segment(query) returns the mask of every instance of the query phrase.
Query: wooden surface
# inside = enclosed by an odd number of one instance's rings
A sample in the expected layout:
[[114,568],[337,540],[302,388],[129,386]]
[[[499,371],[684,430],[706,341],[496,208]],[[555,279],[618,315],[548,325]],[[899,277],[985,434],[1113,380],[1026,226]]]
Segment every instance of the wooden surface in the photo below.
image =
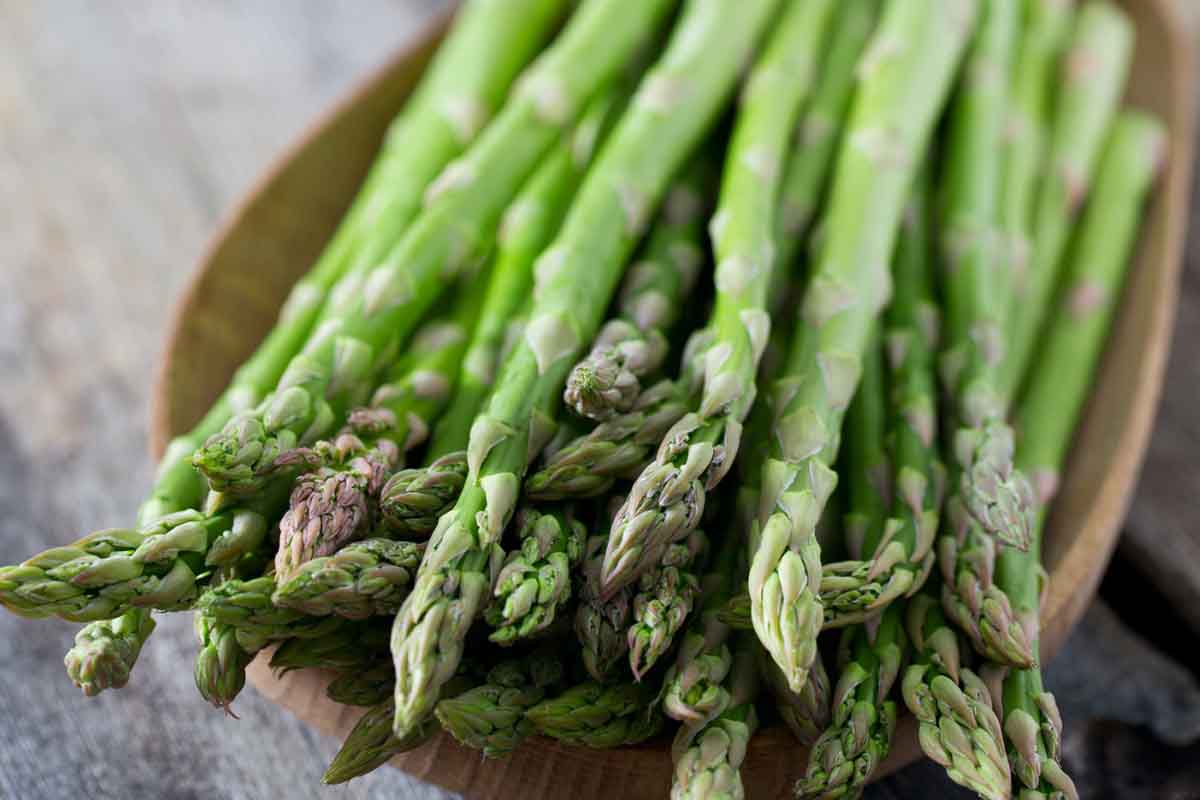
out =
[[[403,41],[440,3],[358,1],[350,13],[327,3],[26,3],[0,1],[0,243],[8,289],[0,298],[0,555],[9,562],[98,525],[126,523],[150,477],[143,430],[149,374],[166,326],[167,309],[220,217],[271,157],[343,87]],[[24,621],[0,615],[0,797],[437,797],[396,771],[382,771],[344,789],[319,789],[316,781],[334,747],[249,691],[236,703],[242,721],[223,720],[200,701],[191,685],[192,638],[184,617],[165,619],[126,691],[85,702],[69,684],[59,664],[72,626]],[[1200,413],[1194,400],[1195,356],[1181,347],[1172,361],[1168,395],[1130,523],[1129,558],[1106,590],[1118,617],[1096,610],[1051,671],[1051,685],[1073,698],[1096,696],[1068,708],[1068,760],[1099,780],[1087,797],[1148,795],[1110,793],[1137,777],[1177,783],[1196,751],[1163,749],[1133,727],[1087,724],[1096,713],[1140,724],[1148,707],[1179,745],[1195,738],[1186,711],[1200,707],[1194,676],[1166,662],[1139,657],[1117,672],[1099,670],[1120,662],[1101,646],[1127,641],[1117,618],[1144,626],[1147,595],[1124,591],[1139,586],[1137,566],[1173,567],[1170,596],[1200,598],[1198,568],[1176,566],[1161,544],[1197,547],[1196,488],[1200,488]],[[918,767],[871,791],[874,797],[951,796],[935,770]],[[1200,334],[1200,284],[1193,276],[1200,254],[1194,246],[1178,330]],[[1123,706],[1080,672],[1125,690]],[[1190,650],[1193,669],[1196,638],[1174,634]],[[1125,644],[1119,654],[1138,653],[1145,645]]]

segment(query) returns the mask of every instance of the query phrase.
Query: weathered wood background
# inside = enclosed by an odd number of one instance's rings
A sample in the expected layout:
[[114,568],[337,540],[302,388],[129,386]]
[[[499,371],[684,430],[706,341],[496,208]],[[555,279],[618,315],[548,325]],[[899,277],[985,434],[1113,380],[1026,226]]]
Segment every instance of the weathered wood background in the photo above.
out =
[[[223,213],[289,140],[355,78],[407,39],[447,0],[362,0],[335,2],[134,0],[118,2],[0,0],[0,372],[0,562],[9,563],[98,526],[126,524],[150,479],[144,423],[150,378],[171,302]],[[387,769],[342,788],[321,788],[318,779],[335,748],[248,689],[235,704],[241,721],[226,719],[201,702],[192,685],[193,639],[186,616],[164,617],[128,688],[88,701],[75,692],[60,665],[75,626],[50,621],[27,622],[0,613],[0,798],[432,798],[446,795]],[[1122,548],[1098,602],[1049,673],[1071,728],[1066,755],[1086,797],[1200,798],[1200,696],[1195,655],[1200,636],[1200,418],[1195,394],[1200,382],[1200,239],[1193,240],[1163,413]],[[936,769],[915,766],[868,793],[873,798],[957,796]],[[1128,624],[1164,650],[1161,655],[1129,631]],[[1179,2],[1200,19],[1195,0]]]

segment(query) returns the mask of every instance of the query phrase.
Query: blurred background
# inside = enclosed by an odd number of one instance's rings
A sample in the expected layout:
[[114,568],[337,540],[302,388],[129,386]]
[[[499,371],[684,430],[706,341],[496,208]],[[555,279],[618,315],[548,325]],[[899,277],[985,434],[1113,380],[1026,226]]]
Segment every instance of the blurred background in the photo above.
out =
[[[449,0],[356,0],[351,2],[129,0],[118,2],[0,0],[0,359],[0,561],[10,563],[99,526],[127,524],[151,479],[145,424],[151,382],[174,300],[220,222],[265,167],[338,95],[414,36]],[[1122,544],[1094,606],[1048,673],[1067,720],[1066,761],[1085,798],[1200,798],[1200,511],[1200,408],[1195,399],[1200,380],[1200,226],[1193,225],[1173,355],[1161,416]],[[226,718],[203,702],[192,685],[193,637],[187,615],[164,615],[127,688],[85,701],[60,666],[76,626],[49,620],[28,622],[0,613],[0,798],[449,798],[388,768],[339,788],[320,787],[319,778],[336,747],[247,688],[234,705],[240,720]],[[963,797],[936,769],[916,765],[868,792],[868,798]],[[1200,3],[1178,0],[1183,20],[1200,24]]]

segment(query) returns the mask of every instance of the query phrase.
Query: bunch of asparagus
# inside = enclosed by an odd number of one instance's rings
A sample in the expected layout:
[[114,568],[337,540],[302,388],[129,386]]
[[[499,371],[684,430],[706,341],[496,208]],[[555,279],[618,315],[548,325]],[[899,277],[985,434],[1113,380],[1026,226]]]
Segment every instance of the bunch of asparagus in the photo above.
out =
[[[900,701],[919,719],[921,747],[957,782],[988,798],[1077,796],[1061,764],[1061,718],[1039,675],[1040,531],[1114,308],[1165,141],[1159,122],[1118,105],[1133,46],[1129,19],[1101,0],[854,0],[468,0],[417,90],[398,115],[356,200],[313,270],[296,285],[274,329],[196,428],[172,442],[135,527],[101,531],[0,570],[0,602],[16,614],[86,622],[65,660],[71,679],[89,695],[125,685],[160,612],[193,609],[200,646],[194,673],[203,698],[229,711],[259,650],[276,670],[327,669],[331,700],[368,708],[325,774],[329,783],[357,777],[443,730],[489,757],[504,757],[534,733],[600,749],[645,741],[675,722],[673,797],[742,797],[741,765],[759,722],[783,721],[810,752],[797,797],[856,797],[889,751]],[[822,661],[820,632],[840,641],[836,660]]]

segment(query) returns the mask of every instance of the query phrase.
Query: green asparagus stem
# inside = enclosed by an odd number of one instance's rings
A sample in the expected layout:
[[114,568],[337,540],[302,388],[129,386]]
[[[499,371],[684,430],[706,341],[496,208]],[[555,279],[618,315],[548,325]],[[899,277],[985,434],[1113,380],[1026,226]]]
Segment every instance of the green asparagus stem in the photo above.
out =
[[333,679],[326,687],[326,696],[338,704],[365,707],[373,707],[385,701],[390,697],[394,681],[394,671],[386,656],[367,669],[356,669],[342,674]]
[[[886,377],[880,336],[873,335],[862,359],[862,375],[845,419],[845,455],[841,475],[845,480],[848,512],[843,516],[843,533],[849,555],[860,560],[865,552],[875,552],[882,540],[893,493],[893,478],[885,441],[888,409]],[[841,627],[867,618],[864,600],[870,600],[854,590],[853,581],[839,580],[837,574],[846,562],[823,568],[819,599],[824,612],[824,627]]]
[[[1041,516],[1036,534],[1040,534],[1046,509],[1059,483],[1059,473],[1089,390],[1128,268],[1145,198],[1163,158],[1167,138],[1160,122],[1144,114],[1129,111],[1118,114],[1098,168],[1095,186],[1064,263],[1064,285],[1058,301],[1059,311],[1053,318],[1031,372],[1028,386],[1016,414],[1022,435],[1016,458],[1035,480]],[[1061,765],[1061,720],[1053,695],[1044,690],[1040,668],[1010,671],[1004,682],[1004,728],[1015,779],[1014,790],[1029,796],[1079,797],[1077,791]],[[1002,551],[997,564],[996,584],[1012,602],[1012,615],[1036,648],[1038,637],[1038,615],[1044,575],[1040,567],[1040,535],[1036,535],[1028,553]]]
[[786,677],[772,658],[760,644],[758,651],[759,670],[769,690],[781,719],[802,745],[813,745],[830,723],[832,691],[829,678],[821,658],[816,657],[809,669],[808,677],[799,693],[792,690]]
[[1062,63],[1044,172],[1037,198],[1033,223],[1033,250],[1030,271],[1017,282],[1009,348],[1002,369],[1000,386],[1011,400],[1029,363],[1058,280],[1060,264],[1071,231],[1086,198],[1108,130],[1123,93],[1131,61],[1134,35],[1132,23],[1120,9],[1105,0],[1088,0],[1079,9]]
[[699,727],[681,726],[673,742],[672,755],[675,766],[671,794],[673,800],[701,800],[705,798],[743,798],[744,792],[739,771],[750,739],[758,728],[754,702],[759,691],[758,674],[754,654],[758,644],[750,636],[740,635],[734,642],[734,661],[725,684],[719,689],[725,696],[724,709],[719,716]]
[[713,275],[718,297],[708,325],[713,340],[704,355],[702,394],[696,411],[685,415],[665,434],[655,459],[639,476],[613,526],[602,572],[602,589],[606,594],[634,581],[655,562],[661,549],[696,526],[703,511],[706,492],[720,482],[735,460],[745,418],[754,402],[756,372],[771,329],[765,303],[774,261],[775,210],[789,138],[816,71],[821,43],[834,3],[829,0],[787,4],[748,79],[726,159],[717,211],[710,226],[717,264]]
[[380,511],[383,523],[387,529],[404,538],[422,538],[432,533],[440,516],[456,502],[465,482],[467,473],[466,451],[455,451],[439,457],[423,468],[401,470],[394,473],[380,492]]
[[900,609],[891,605],[882,614],[877,625],[851,627],[843,635],[843,645],[850,658],[841,668],[833,698],[833,717],[831,726],[821,734],[810,753],[806,775],[796,785],[796,796],[807,798],[858,797],[876,769],[889,752],[896,721],[896,703],[888,698],[901,666],[907,646]]
[[295,669],[318,668],[342,672],[351,670],[364,669],[386,655],[388,644],[388,628],[381,625],[356,622],[347,622],[329,633],[320,637],[285,640],[272,654],[270,665],[279,675]]
[[[53,616],[80,622],[113,619],[137,607],[179,611],[190,606],[209,571],[204,560],[212,544],[228,534],[260,539],[268,526],[267,517],[249,507],[208,514],[193,510],[174,512],[138,530],[115,529],[96,532],[70,545],[50,549],[17,566],[0,567],[0,603],[18,615],[35,618]],[[261,505],[268,508],[277,498],[266,496]]]
[[1017,0],[992,0],[986,5],[950,113],[947,161],[942,177],[939,245],[942,265],[942,285],[946,299],[946,342],[941,358],[941,375],[954,410],[952,501],[973,518],[979,532],[1019,549],[1028,546],[1031,496],[1027,480],[1012,468],[1013,434],[1005,419],[1008,404],[997,383],[1004,352],[1006,304],[998,299],[1007,297],[1011,290],[1000,248],[1001,148],[1018,21]]
[[288,581],[279,581],[277,576],[272,601],[274,605],[294,610],[309,616],[327,616],[332,614],[349,619],[362,619],[377,615],[393,615],[407,595],[424,550],[423,544],[375,538],[349,544],[333,555],[314,559],[303,564]]
[[522,76],[519,89],[469,150],[441,173],[426,193],[426,206],[388,256],[363,279],[354,278],[336,288],[327,319],[284,372],[274,392],[256,407],[235,417],[196,452],[193,461],[215,489],[233,494],[256,494],[284,465],[276,464],[279,454],[329,435],[344,411],[365,399],[357,395],[369,376],[395,345],[404,346],[412,330],[448,284],[447,278],[461,274],[490,250],[501,214],[564,130],[576,120],[588,100],[611,83],[635,50],[650,40],[673,3],[668,0],[649,0],[631,6],[611,0],[588,0],[574,13],[557,39]]
[[233,626],[218,622],[201,610],[193,614],[194,628],[200,647],[194,663],[194,678],[197,689],[204,699],[230,716],[236,717],[231,708],[231,704],[245,685],[246,670],[256,651],[246,649],[239,643],[236,630]]
[[[771,0],[690,2],[658,63],[646,77],[588,175],[555,242],[538,260],[533,307],[524,338],[505,362],[487,408],[473,423],[468,451],[469,474],[457,505],[440,519],[411,594],[395,620],[392,649],[397,669],[396,728],[400,735],[414,728],[431,710],[441,684],[452,674],[461,656],[463,638],[480,609],[502,557],[499,540],[517,501],[521,479],[531,457],[546,442],[551,414],[569,368],[595,332],[627,258],[666,189],[669,179],[706,133],[736,80],[738,66],[753,46],[770,10]],[[630,9],[662,3],[612,3],[601,7],[629,27]],[[688,113],[676,113],[685,96]]]
[[133,609],[112,620],[95,621],[84,626],[75,636],[75,643],[65,656],[64,662],[72,682],[90,697],[110,688],[122,688],[126,685],[143,645],[156,626],[149,611],[144,609]]
[[703,563],[709,543],[703,532],[697,530],[689,534],[687,538],[668,547],[658,565],[640,576],[633,599],[633,623],[628,630],[629,660],[631,670],[636,680],[640,681],[667,651],[690,613],[700,589],[699,568]]
[[661,730],[663,718],[653,698],[658,688],[642,683],[623,683],[607,686],[592,681],[570,688],[553,698],[543,700],[526,711],[526,717],[540,734],[568,743],[601,749],[630,745],[646,740]]
[[1059,59],[1073,20],[1074,0],[1022,0],[1023,24],[1018,36],[1017,55],[1014,59],[1003,146],[1003,169],[1000,208],[1001,229],[1003,234],[1001,265],[998,274],[1009,291],[996,294],[996,302],[1005,304],[1003,318],[1007,321],[1014,314],[1010,306],[1012,288],[1026,279],[1032,255],[1032,223],[1051,122],[1054,78]]
[[346,428],[335,438],[281,455],[279,461],[305,463],[305,469],[292,490],[290,508],[279,523],[280,540],[275,559],[276,574],[281,582],[291,579],[302,565],[313,559],[331,555],[377,526],[379,495],[389,475],[407,452],[426,440],[429,427],[453,394],[453,384],[483,292],[468,286],[463,288],[451,318],[428,323],[412,342],[408,354],[395,365],[384,384],[375,391],[370,406],[351,411]]
[[463,151],[503,99],[516,75],[539,50],[568,6],[567,0],[518,0],[517,4],[473,0],[465,4],[404,110],[391,125],[378,158],[351,209],[311,271],[295,284],[274,328],[234,376],[228,388],[194,429],[174,439],[165,450],[152,491],[139,512],[139,525],[147,525],[168,514],[199,506],[207,487],[191,465],[192,454],[234,415],[257,404],[276,384],[289,360],[303,347],[333,286],[348,272],[362,273],[393,243],[417,213],[424,188],[449,161]]
[[722,686],[732,666],[733,655],[727,643],[731,630],[718,618],[741,574],[739,562],[743,544],[738,535],[727,535],[721,541],[709,570],[701,582],[702,609],[699,616],[684,634],[677,655],[664,680],[663,710],[666,715],[690,726],[705,725],[724,710]]
[[918,720],[919,744],[926,755],[945,768],[951,780],[975,792],[987,800],[1005,800],[1009,799],[1010,767],[1004,752],[1003,734],[993,703],[991,690],[983,679],[962,665],[962,650],[956,633],[946,623],[937,600],[930,591],[913,596],[908,605],[906,624],[914,655],[914,663],[906,669],[902,681],[902,695],[907,708]]
[[933,297],[932,264],[928,244],[927,171],[917,180],[901,230],[893,262],[894,296],[885,316],[884,346],[891,380],[888,392],[888,432],[894,464],[892,515],[883,526],[881,537],[855,537],[849,548],[855,560],[824,564],[820,592],[828,627],[832,609],[842,623],[860,622],[877,615],[896,599],[914,594],[924,583],[934,563],[933,544],[937,530],[945,476],[937,455],[936,391],[933,364],[940,315]]
[[683,367],[677,379],[664,379],[640,393],[631,409],[599,424],[590,431],[567,442],[549,457],[543,467],[526,480],[524,488],[527,497],[538,502],[598,496],[607,493],[618,480],[636,478],[653,456],[654,450],[667,432],[688,410],[698,395],[702,378],[702,355],[712,338],[702,331],[688,338],[682,358]]
[[604,682],[613,677],[617,666],[629,649],[627,633],[631,606],[632,588],[626,587],[605,598],[600,597],[599,579],[607,536],[590,536],[585,545],[585,552],[579,590],[579,599],[574,622],[576,636],[582,648],[581,655],[586,670],[595,681]]
[[705,258],[701,248],[712,167],[707,154],[702,152],[671,188],[649,236],[644,257],[629,268],[620,289],[616,316],[604,324],[586,357],[573,367],[567,378],[563,402],[581,416],[600,422],[631,410],[642,392],[642,380],[659,372],[670,350],[668,335],[680,318]]
[[482,751],[485,757],[496,758],[508,755],[527,737],[534,732],[534,726],[524,713],[545,698],[547,693],[562,687],[566,677],[563,660],[552,649],[544,648],[525,658],[504,661],[489,671],[484,683],[455,696],[442,699],[436,706],[435,713],[443,728],[462,744]]
[[977,3],[945,0],[897,0],[888,4],[861,67],[859,85],[835,171],[824,242],[803,305],[785,376],[775,385],[776,407],[770,459],[764,465],[759,519],[750,534],[750,592],[754,630],[797,692],[813,659],[822,616],[819,599],[820,551],[813,533],[837,480],[830,466],[837,454],[842,416],[857,386],[861,360],[879,312],[888,302],[890,279],[888,266],[902,213],[917,164],[943,105],[976,16]]
[[494,602],[485,615],[486,620],[494,629],[488,638],[500,644],[511,644],[542,632],[555,621],[558,612],[572,596],[571,571],[583,558],[586,535],[586,527],[575,518],[571,508],[554,509],[544,512],[525,507],[515,515],[520,543],[519,548],[509,553],[495,581]]
[[537,257],[554,237],[586,172],[624,105],[622,93],[612,89],[594,100],[570,136],[559,142],[530,178],[504,214],[497,237],[497,250],[478,322],[460,367],[455,397],[434,430],[430,452],[438,456],[466,449],[471,423],[483,405],[501,361],[501,353],[512,326],[528,298],[533,281],[533,266]]
[[775,238],[778,264],[784,274],[791,270],[814,222],[833,166],[853,93],[857,68],[879,15],[881,0],[842,0],[829,27],[830,40],[812,91],[812,97],[802,114],[780,192],[780,209],[777,215]]

